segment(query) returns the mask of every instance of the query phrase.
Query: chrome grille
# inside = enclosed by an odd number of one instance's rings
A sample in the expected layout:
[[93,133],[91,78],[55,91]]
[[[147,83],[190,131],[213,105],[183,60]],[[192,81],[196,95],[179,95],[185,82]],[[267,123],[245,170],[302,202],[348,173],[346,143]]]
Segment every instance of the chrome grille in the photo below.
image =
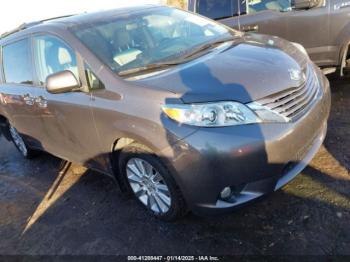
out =
[[281,115],[290,119],[294,119],[300,117],[305,110],[311,105],[317,96],[319,88],[317,77],[312,65],[308,65],[306,69],[306,80],[301,86],[292,88],[270,96],[257,101],[256,102],[260,105],[280,114]]

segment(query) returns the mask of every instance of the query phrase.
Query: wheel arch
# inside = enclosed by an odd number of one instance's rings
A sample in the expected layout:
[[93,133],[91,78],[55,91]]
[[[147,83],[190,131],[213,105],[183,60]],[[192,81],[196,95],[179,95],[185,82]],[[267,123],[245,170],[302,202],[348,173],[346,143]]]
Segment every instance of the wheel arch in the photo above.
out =
[[5,138],[9,141],[11,141],[11,137],[9,131],[8,125],[9,125],[8,119],[4,116],[0,114],[0,133],[3,134]]
[[340,75],[343,76],[344,76],[344,69],[346,66],[346,61],[347,59],[350,55],[350,36],[349,38],[343,45],[341,49],[340,56]]
[[156,144],[154,144],[147,140],[135,134],[123,133],[120,137],[114,140],[111,146],[111,149],[112,165],[116,158],[117,159],[122,149],[127,146],[133,143],[136,143],[141,145],[146,148],[146,149],[159,157],[161,157],[160,151],[161,152],[163,148],[159,148]]
[[334,41],[333,45],[338,47],[338,54],[337,60],[338,58],[338,63],[337,63],[339,67],[341,76],[343,76],[344,72],[343,68],[344,69],[346,65],[346,59],[349,54],[350,38],[350,22],[348,22],[343,25],[341,30],[338,31],[337,35],[334,36]]
[[110,161],[112,168],[114,174],[113,175],[119,183],[118,178],[118,166],[120,154],[123,148],[124,148],[134,143],[141,145],[147,150],[151,152],[157,157],[160,159],[160,160],[166,167],[168,169],[179,188],[182,189],[182,184],[181,182],[176,175],[176,171],[169,160],[160,153],[162,152],[142,139],[132,138],[134,137],[128,136],[124,136],[115,140],[112,146],[112,150],[110,156]]
[[7,122],[7,118],[0,114],[0,123]]
[[119,185],[122,192],[126,193],[126,189],[123,186],[122,179],[119,173],[119,164],[120,154],[124,148],[128,146],[133,144],[137,144],[143,148],[148,151],[154,156],[159,159],[169,173],[170,174],[170,178],[174,183],[177,189],[181,194],[184,198],[184,202],[186,207],[186,213],[187,211],[187,198],[185,197],[183,184],[179,178],[176,174],[177,171],[175,169],[172,165],[170,160],[162,155],[161,152],[153,147],[148,143],[138,139],[132,138],[128,136],[125,136],[120,138],[116,139],[112,146],[112,152],[110,156],[110,159],[113,171],[113,175],[116,181]]
[[122,149],[134,143],[140,144],[148,150],[156,155],[159,150],[149,143],[143,139],[137,138],[133,136],[125,135],[115,140],[112,145],[111,155],[111,159],[112,167],[115,168],[115,163],[117,163],[120,153]]

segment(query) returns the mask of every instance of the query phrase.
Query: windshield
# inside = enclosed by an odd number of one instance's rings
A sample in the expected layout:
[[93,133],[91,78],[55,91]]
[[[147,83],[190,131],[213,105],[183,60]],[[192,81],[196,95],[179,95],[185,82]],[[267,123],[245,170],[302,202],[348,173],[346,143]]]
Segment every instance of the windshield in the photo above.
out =
[[148,9],[134,15],[123,15],[118,18],[106,19],[89,24],[85,24],[71,28],[75,35],[95,54],[116,73],[124,72],[130,70],[172,60],[178,60],[189,55],[193,51],[204,45],[233,37],[238,33],[211,20],[176,9],[165,7]]

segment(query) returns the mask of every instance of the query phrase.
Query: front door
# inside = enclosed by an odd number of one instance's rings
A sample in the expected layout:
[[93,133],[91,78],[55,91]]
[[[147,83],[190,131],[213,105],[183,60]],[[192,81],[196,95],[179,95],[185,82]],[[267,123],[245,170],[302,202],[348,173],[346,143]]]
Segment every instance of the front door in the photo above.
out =
[[315,7],[308,9],[294,10],[289,13],[287,30],[288,34],[286,38],[287,40],[299,43],[305,47],[309,54],[311,59],[318,65],[334,65],[334,56],[335,50],[330,43],[330,29],[329,2],[327,4],[325,0],[321,0]]
[[[312,60],[321,65],[326,64],[329,59],[329,18],[325,0],[316,0],[313,7],[301,7],[296,5],[300,5],[300,1],[282,0],[240,0],[240,31],[253,32],[278,36],[293,42],[301,43],[307,50]],[[308,3],[305,0],[303,4]]]
[[100,150],[100,147],[90,105],[91,101],[91,93],[84,91],[80,91],[57,94],[48,93],[45,87],[45,82],[47,77],[52,74],[66,70],[71,71],[79,80],[83,77],[79,73],[77,58],[75,51],[66,43],[57,37],[46,35],[34,36],[34,55],[38,81],[40,84],[36,101],[40,109],[41,121],[39,128],[41,132],[44,148],[49,152],[68,160],[81,163],[89,166]]
[[240,16],[239,18],[240,30],[246,32],[252,32],[278,36],[283,38],[287,38],[288,34],[287,26],[288,24],[288,13],[291,9],[291,5],[290,0],[239,0]]

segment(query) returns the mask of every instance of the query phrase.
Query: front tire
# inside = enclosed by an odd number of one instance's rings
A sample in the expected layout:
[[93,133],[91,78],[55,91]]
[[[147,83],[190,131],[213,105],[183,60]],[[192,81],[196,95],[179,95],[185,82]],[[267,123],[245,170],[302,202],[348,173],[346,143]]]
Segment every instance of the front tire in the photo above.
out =
[[130,196],[134,196],[140,204],[150,212],[154,216],[166,221],[172,221],[180,218],[187,213],[187,208],[183,197],[179,189],[169,171],[159,158],[152,153],[149,149],[139,144],[134,143],[123,149],[120,153],[118,169],[119,169],[119,181],[123,191]]

